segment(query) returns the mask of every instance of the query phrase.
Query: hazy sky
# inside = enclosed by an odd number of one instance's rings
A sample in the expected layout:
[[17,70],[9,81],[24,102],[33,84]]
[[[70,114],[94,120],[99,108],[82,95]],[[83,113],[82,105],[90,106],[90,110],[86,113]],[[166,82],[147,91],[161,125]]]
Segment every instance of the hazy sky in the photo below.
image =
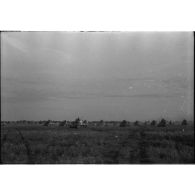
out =
[[139,120],[147,120],[164,118],[176,120],[185,118],[189,119],[193,119],[193,94],[194,96],[193,83],[194,78],[193,71],[193,34],[190,32],[130,32],[60,32],[3,32],[1,39],[1,114],[2,120],[45,120],[49,119],[58,120],[73,120],[78,116],[84,119],[91,120],[121,120],[125,119],[130,121]]

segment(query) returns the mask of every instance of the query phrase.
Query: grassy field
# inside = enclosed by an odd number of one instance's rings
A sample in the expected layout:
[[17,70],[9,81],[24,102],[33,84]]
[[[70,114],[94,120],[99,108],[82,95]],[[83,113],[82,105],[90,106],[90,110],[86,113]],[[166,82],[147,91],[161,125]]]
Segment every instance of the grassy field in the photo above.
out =
[[28,163],[33,164],[165,164],[163,163],[178,164],[194,163],[194,126],[190,125],[184,127],[180,126],[158,127],[145,126],[141,127],[134,127],[136,126],[122,128],[118,127],[114,127],[73,129],[62,127],[50,127],[30,125],[28,126],[10,126],[1,127],[1,163],[6,164],[24,164]]

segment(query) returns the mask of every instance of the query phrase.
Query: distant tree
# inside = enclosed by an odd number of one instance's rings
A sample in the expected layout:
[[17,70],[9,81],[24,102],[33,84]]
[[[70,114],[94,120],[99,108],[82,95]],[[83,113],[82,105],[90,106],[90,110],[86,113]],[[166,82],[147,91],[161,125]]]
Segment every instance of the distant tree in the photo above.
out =
[[74,122],[79,123],[80,119],[79,117],[74,120],[76,121]]
[[65,120],[61,122],[60,121],[59,126],[64,126],[66,124],[66,120]]
[[155,126],[156,125],[156,121],[154,119],[151,123],[151,126]]
[[44,126],[48,126],[51,121],[52,120],[49,120],[45,122],[44,125]]
[[184,119],[181,124],[182,126],[186,126],[187,125],[187,121],[188,120]]
[[166,121],[167,120],[163,119],[159,122],[158,127],[166,127]]
[[100,120],[99,123],[100,126],[103,126],[104,125],[104,121],[102,120]]
[[120,123],[120,127],[126,127],[127,126],[127,122],[128,121],[124,120]]
[[170,125],[172,125],[172,121],[170,119],[169,124]]
[[134,124],[135,126],[139,126],[139,121],[135,121]]

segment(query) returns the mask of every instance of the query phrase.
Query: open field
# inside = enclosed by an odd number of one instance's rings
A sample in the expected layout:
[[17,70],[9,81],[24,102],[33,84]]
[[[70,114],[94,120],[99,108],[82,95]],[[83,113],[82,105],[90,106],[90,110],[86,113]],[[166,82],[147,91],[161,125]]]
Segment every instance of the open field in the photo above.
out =
[[63,127],[47,127],[38,125],[12,126],[7,126],[1,127],[1,162],[4,164],[24,164],[28,163],[33,164],[160,164],[169,163],[174,164],[178,164],[194,163],[194,126],[190,125],[184,127],[174,125],[166,127],[153,127],[149,126],[136,127],[136,126],[120,128],[121,127],[101,127],[72,129]]

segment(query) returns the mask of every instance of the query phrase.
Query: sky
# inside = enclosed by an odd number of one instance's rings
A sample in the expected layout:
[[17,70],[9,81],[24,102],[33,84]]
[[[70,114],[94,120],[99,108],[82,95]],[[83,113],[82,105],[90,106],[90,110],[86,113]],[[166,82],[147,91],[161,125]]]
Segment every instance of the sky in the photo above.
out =
[[162,118],[169,120],[193,119],[193,105],[194,89],[193,82],[194,78],[193,55],[193,32],[2,32],[1,38],[1,120],[73,120],[78,116],[83,119],[92,120],[126,120],[130,121],[141,120],[158,120]]

